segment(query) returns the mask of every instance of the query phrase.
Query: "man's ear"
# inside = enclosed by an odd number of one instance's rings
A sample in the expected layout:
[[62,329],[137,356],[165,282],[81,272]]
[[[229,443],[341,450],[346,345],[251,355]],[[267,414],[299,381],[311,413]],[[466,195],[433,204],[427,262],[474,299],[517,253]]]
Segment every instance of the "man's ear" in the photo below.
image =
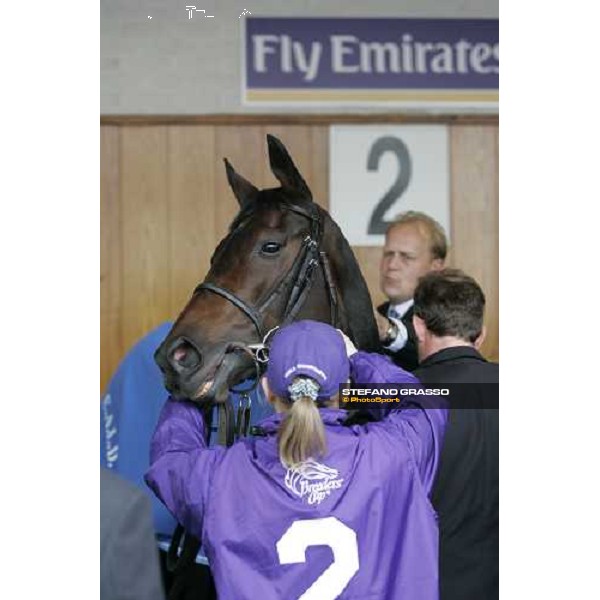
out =
[[433,271],[437,271],[441,270],[445,267],[445,263],[444,259],[440,258],[437,258],[433,260],[431,264],[431,268]]
[[421,318],[414,314],[413,315],[413,324],[418,342],[421,343],[425,340],[426,332],[427,334],[427,329],[425,323]]
[[483,325],[482,328],[481,332],[477,338],[474,343],[474,347],[478,350],[479,350],[486,338],[487,333],[487,329],[485,325]]

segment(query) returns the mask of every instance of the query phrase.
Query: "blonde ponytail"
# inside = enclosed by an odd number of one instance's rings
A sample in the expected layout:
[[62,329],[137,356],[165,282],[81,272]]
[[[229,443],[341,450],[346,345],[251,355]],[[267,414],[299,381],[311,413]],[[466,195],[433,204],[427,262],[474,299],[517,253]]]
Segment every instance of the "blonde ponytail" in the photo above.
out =
[[281,461],[289,467],[302,462],[311,457],[317,457],[326,453],[326,446],[325,429],[318,409],[314,401],[308,396],[303,396],[294,401],[290,409],[281,424],[278,433],[279,453]]

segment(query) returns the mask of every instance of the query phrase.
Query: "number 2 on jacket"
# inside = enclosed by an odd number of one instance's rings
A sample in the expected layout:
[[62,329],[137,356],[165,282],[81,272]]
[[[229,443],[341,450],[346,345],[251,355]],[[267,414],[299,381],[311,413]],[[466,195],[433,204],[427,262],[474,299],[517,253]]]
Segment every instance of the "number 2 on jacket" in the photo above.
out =
[[359,557],[356,533],[350,528],[334,517],[295,521],[276,544],[277,551],[281,564],[302,563],[306,561],[305,551],[309,546],[324,545],[328,546],[332,549],[334,561],[304,593],[297,600],[335,600],[344,589],[350,580],[359,569]]

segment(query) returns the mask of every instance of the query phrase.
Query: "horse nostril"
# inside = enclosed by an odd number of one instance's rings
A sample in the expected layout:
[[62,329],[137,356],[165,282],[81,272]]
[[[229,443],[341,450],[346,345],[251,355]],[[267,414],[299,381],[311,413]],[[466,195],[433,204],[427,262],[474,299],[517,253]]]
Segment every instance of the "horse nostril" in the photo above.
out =
[[169,362],[177,372],[198,370],[202,362],[202,356],[192,343],[184,339],[177,341],[174,345],[169,354]]

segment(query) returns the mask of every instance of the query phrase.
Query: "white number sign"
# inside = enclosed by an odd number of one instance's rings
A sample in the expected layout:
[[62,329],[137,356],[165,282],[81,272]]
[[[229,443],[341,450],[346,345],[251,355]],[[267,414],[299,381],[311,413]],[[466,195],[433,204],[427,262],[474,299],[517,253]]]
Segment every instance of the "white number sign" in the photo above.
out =
[[281,564],[306,563],[306,550],[309,546],[326,545],[332,549],[334,561],[304,593],[297,600],[333,600],[339,596],[359,568],[359,557],[356,533],[350,528],[334,517],[295,521],[276,544],[278,554]]
[[450,232],[448,137],[447,126],[416,125],[396,126],[333,126],[330,130],[330,212],[351,245],[362,246],[383,245],[385,230],[397,214],[408,210],[415,210],[427,213],[438,221],[449,236]]

